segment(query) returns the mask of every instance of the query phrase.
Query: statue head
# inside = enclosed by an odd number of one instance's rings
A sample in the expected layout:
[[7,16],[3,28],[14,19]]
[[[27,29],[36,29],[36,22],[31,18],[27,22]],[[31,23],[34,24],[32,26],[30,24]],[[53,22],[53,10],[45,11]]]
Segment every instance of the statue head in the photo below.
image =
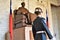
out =
[[25,2],[23,2],[21,3],[22,7],[25,7]]

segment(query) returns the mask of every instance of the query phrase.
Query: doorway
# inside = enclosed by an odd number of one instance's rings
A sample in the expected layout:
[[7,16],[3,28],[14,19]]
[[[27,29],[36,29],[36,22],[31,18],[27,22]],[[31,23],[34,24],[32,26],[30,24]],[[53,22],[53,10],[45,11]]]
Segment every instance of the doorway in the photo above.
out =
[[60,14],[59,15],[60,11],[59,13],[59,7],[55,6],[56,5],[51,5],[51,9],[52,15],[52,21],[53,25],[54,35],[56,39],[57,40],[59,40],[59,22],[58,24],[59,20],[59,17],[58,17]]

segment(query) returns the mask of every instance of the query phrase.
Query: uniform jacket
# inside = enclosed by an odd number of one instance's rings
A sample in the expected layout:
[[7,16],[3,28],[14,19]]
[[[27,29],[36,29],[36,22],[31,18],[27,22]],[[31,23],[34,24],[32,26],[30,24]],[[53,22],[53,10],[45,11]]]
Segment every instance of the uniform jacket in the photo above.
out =
[[[32,30],[34,38],[34,40],[47,40],[46,38],[46,34],[47,32],[47,34],[50,40],[51,39],[53,38],[45,22],[44,21],[45,19],[41,17],[37,17],[34,21],[32,26]],[[46,33],[38,33],[40,34],[35,33],[38,31],[45,31]]]

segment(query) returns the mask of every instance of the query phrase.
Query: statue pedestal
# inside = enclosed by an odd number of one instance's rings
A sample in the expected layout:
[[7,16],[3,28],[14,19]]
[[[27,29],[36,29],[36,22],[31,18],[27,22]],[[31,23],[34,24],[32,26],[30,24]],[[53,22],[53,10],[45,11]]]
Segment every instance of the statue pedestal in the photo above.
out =
[[32,27],[25,27],[25,40],[34,40],[32,32]]

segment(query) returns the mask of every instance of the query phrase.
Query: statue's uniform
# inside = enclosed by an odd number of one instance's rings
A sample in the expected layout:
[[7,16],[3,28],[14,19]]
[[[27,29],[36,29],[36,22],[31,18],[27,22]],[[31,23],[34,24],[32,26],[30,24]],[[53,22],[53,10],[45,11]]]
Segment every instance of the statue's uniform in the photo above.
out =
[[32,30],[34,38],[34,40],[47,40],[46,36],[46,32],[47,34],[50,40],[51,39],[53,38],[45,22],[44,21],[45,19],[41,17],[37,17],[34,21],[32,26]]

